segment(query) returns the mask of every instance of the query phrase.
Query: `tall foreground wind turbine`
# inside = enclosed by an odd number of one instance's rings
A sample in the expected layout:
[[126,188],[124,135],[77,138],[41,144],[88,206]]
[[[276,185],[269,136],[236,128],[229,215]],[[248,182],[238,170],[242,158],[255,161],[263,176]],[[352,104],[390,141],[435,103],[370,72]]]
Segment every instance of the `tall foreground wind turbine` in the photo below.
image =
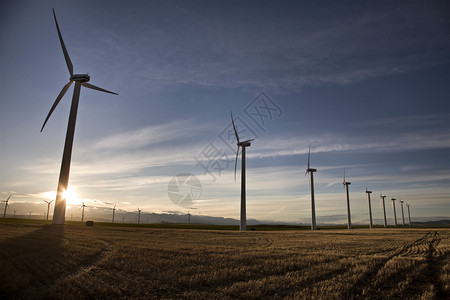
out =
[[349,191],[348,186],[352,183],[345,180],[345,168],[344,171],[344,175],[343,184],[345,188],[346,192],[347,204],[348,222],[348,229],[350,229],[352,228],[351,221],[350,206],[349,195]]
[[369,214],[369,219],[370,223],[369,224],[369,228],[372,229],[373,227],[372,219],[371,202],[370,193],[371,195],[372,191],[369,191],[366,185],[366,193],[368,197]]
[[245,161],[245,153],[246,147],[252,146],[250,142],[254,140],[253,139],[242,141],[239,140],[239,136],[235,126],[233,117],[231,112],[231,118],[234,131],[237,143],[237,149],[235,163],[235,181],[236,179],[236,173],[237,163],[239,152],[239,148],[242,147],[242,152],[241,175],[241,201],[240,222],[240,231],[246,231],[246,177],[245,168],[246,168]]
[[306,171],[305,176],[309,173],[310,174],[310,178],[311,198],[311,215],[312,213],[311,222],[311,230],[316,230],[316,224],[315,205],[314,190],[314,186],[313,173],[317,171],[316,169],[310,168],[310,146],[308,154],[308,163]]
[[73,66],[63,40],[58,24],[55,12],[53,9],[54,18],[61,46],[69,73],[70,73],[70,80],[62,89],[55,101],[48,114],[41,129],[41,133],[52,113],[73,82],[75,83],[75,85],[70,112],[66,136],[64,149],[59,178],[53,218],[52,224],[64,224],[65,220],[66,201],[64,193],[67,190],[69,178],[71,157],[75,126],[81,86],[99,91],[117,95],[119,94],[95,86],[88,83],[91,77],[87,74],[73,74]]
[[384,226],[386,229],[387,225],[386,213],[385,204],[385,200],[386,196],[381,194],[380,195],[380,201],[382,201],[383,212],[384,216]]
[[397,226],[396,210],[395,203],[396,199],[395,198],[391,198],[393,207],[394,221],[395,226]]

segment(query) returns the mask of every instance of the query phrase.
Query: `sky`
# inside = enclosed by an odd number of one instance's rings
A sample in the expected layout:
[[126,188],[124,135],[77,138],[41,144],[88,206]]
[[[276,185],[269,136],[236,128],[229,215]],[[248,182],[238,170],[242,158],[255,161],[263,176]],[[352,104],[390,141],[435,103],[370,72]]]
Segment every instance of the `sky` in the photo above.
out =
[[[51,1],[38,1],[1,1],[0,6],[0,196],[2,201],[12,194],[8,213],[43,215],[47,202],[55,198],[73,87],[68,91],[41,132],[41,127],[55,99],[70,77],[59,42],[52,12],[54,7],[65,43],[76,73],[91,75],[90,83],[119,94],[113,95],[82,88],[76,126],[70,175],[67,214],[79,217],[83,201],[89,214],[117,207],[119,211],[136,212],[138,208],[147,213],[185,213],[238,219],[240,206],[240,155],[238,161],[236,182],[234,176],[236,145],[229,115],[232,111],[241,139],[255,138],[246,150],[247,178],[247,219],[309,224],[311,216],[310,184],[305,174],[309,147],[314,175],[317,223],[345,223],[347,210],[343,182],[344,169],[349,186],[352,221],[364,223],[369,218],[366,187],[372,191],[372,209],[376,225],[381,223],[380,193],[386,195],[386,210],[389,220],[393,218],[391,197],[409,203],[413,220],[450,219],[450,3],[446,1],[236,1]],[[179,203],[180,196],[193,195],[193,201]],[[181,184],[183,178],[188,178],[192,188]],[[401,208],[397,200],[397,217],[401,217]]]

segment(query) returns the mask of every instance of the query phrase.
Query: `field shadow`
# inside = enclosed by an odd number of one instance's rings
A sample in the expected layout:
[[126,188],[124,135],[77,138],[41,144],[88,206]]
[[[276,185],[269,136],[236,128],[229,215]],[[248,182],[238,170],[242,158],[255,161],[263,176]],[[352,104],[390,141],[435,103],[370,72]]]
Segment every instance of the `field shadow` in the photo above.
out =
[[[440,278],[441,270],[445,260],[448,256],[448,252],[442,255],[437,255],[435,248],[440,242],[441,238],[437,232],[429,232],[422,237],[402,247],[394,253],[373,265],[344,295],[346,299],[374,298],[378,298],[377,291],[382,290],[391,289],[397,282],[400,278],[411,277],[399,290],[394,290],[390,297],[394,299],[411,298],[416,297],[425,291],[430,285],[433,286],[435,299],[450,299],[447,291],[445,291],[444,284]],[[426,247],[426,251],[423,252],[425,260],[417,260],[418,265],[412,265],[408,267],[403,267],[382,278],[377,277],[379,272],[389,261],[401,255],[412,258],[413,251],[411,252],[412,247],[422,245]],[[378,282],[371,286],[367,290],[367,282]],[[365,295],[361,294],[365,288]]]
[[0,248],[0,281],[0,299],[13,299],[30,298],[25,295],[29,289],[53,279],[61,272],[61,262],[63,259],[61,246],[64,242],[64,226],[58,225],[45,225],[27,234],[11,238],[3,242]]

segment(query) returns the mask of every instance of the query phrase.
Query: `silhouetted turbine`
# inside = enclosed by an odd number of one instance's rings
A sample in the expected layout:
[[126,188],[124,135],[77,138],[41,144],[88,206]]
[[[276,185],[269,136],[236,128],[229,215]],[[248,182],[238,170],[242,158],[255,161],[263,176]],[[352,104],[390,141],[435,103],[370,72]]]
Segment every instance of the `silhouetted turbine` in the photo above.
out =
[[66,200],[64,196],[64,193],[67,189],[69,178],[71,157],[76,119],[81,86],[99,91],[117,95],[118,94],[98,87],[88,83],[91,77],[87,74],[73,74],[73,66],[63,40],[56,17],[55,11],[53,10],[54,18],[61,46],[70,75],[70,81],[64,86],[56,99],[47,116],[41,129],[41,133],[52,113],[73,82],[75,82],[75,86],[72,101],[67,129],[64,149],[60,172],[55,203],[53,219],[52,224],[64,224],[65,220]]
[[395,226],[397,226],[396,210],[395,203],[396,199],[395,198],[391,198],[393,206],[394,222]]
[[312,214],[311,221],[311,230],[316,230],[316,222],[315,205],[314,188],[314,184],[313,173],[317,171],[317,169],[310,168],[310,148],[312,147],[309,147],[308,158],[308,162],[306,171],[305,176],[308,174],[310,174],[310,179],[311,199],[311,216]]
[[384,217],[384,226],[386,229],[387,225],[386,211],[385,206],[385,200],[386,196],[381,194],[380,195],[380,199],[382,202],[383,211]]
[[112,219],[112,223],[114,223],[115,218],[116,204],[115,204],[112,210],[113,212]]
[[49,217],[49,211],[51,203],[55,200],[48,201],[46,200],[42,200],[47,203],[48,206],[46,219],[47,221]]
[[401,207],[402,217],[402,223],[403,227],[405,225],[404,212],[403,205],[404,201],[402,200],[400,200]]
[[351,185],[351,182],[347,182],[345,179],[345,168],[344,171],[344,175],[343,184],[345,188],[346,192],[347,203],[347,207],[348,223],[348,229],[350,229],[352,228],[351,221],[350,204],[349,197],[349,190],[348,186]]
[[252,146],[250,142],[254,140],[252,139],[240,142],[239,138],[238,133],[235,126],[233,117],[231,112],[231,118],[234,131],[237,143],[237,149],[235,163],[235,182],[236,180],[236,175],[237,161],[239,153],[239,148],[242,147],[242,151],[241,176],[241,204],[240,225],[240,231],[246,231],[246,176],[245,153],[246,147]]
[[368,197],[369,216],[369,228],[373,228],[372,218],[371,203],[370,194],[373,192],[368,190],[367,185],[366,187],[366,193]]
[[138,218],[137,223],[140,224],[140,215],[141,211],[138,206]]
[[6,214],[9,200],[11,198],[12,194],[5,200],[1,202],[5,202],[5,206],[4,211],[3,218],[6,218]]
[[406,204],[408,211],[409,226],[411,226],[411,222],[410,209],[410,204]]

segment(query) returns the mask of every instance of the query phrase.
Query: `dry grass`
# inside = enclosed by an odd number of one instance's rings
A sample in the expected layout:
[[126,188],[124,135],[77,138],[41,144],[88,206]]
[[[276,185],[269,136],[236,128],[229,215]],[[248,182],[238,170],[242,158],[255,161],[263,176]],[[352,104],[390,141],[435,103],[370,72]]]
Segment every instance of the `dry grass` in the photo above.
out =
[[256,299],[267,298],[321,299],[448,299],[450,291],[450,231],[446,229],[408,229],[340,230],[264,232],[207,231],[100,227],[35,225],[31,224],[0,224],[0,298],[29,299],[101,299],[124,298],[139,299],[160,298]]

